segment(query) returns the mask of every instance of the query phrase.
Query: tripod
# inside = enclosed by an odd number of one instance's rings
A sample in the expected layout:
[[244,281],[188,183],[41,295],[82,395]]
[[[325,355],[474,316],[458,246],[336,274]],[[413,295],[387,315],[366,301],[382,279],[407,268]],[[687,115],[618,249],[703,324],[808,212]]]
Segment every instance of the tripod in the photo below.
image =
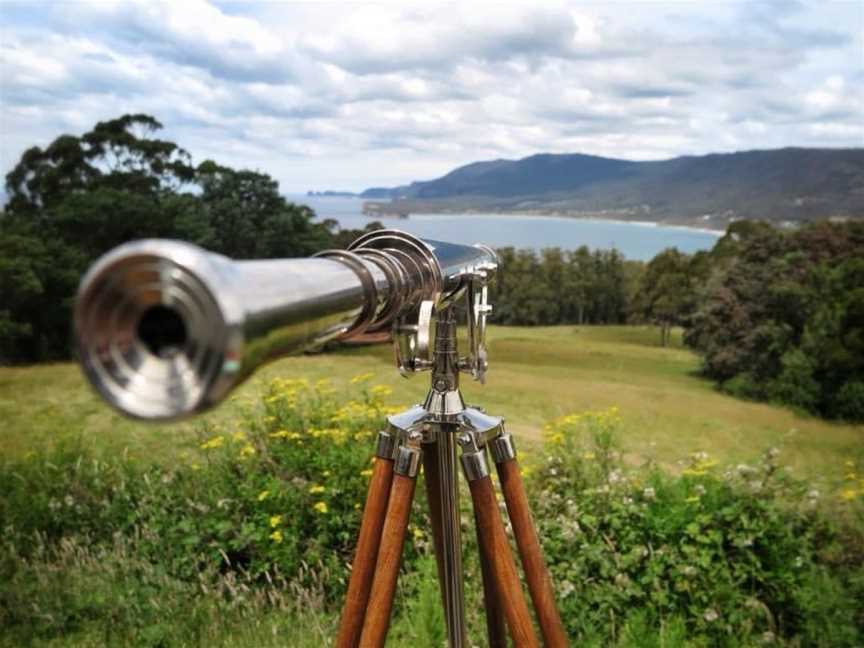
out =
[[459,387],[460,361],[457,352],[454,308],[447,308],[439,315],[431,363],[432,385],[423,404],[388,418],[388,429],[379,433],[375,462],[364,509],[352,570],[335,648],[383,648],[389,626],[400,563],[420,464],[424,469],[438,575],[450,648],[463,648],[468,645],[465,628],[458,494],[457,444],[461,450],[461,463],[472,497],[482,576],[489,648],[507,648],[507,629],[516,647],[540,648],[498,507],[486,457],[487,446],[495,463],[531,597],[545,645],[554,648],[567,647],[567,639],[555,603],[552,587],[532,520],[511,436],[505,432],[502,419],[465,405]]

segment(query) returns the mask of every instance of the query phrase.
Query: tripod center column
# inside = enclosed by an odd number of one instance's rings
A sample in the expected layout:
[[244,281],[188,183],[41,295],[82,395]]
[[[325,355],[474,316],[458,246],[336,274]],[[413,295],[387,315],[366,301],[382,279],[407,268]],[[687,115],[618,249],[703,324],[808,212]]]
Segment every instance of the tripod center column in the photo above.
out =
[[452,306],[443,310],[439,315],[434,346],[432,374],[432,386],[423,406],[430,415],[430,426],[433,430],[437,455],[437,492],[434,497],[430,497],[430,506],[437,506],[441,523],[441,539],[439,556],[441,592],[447,627],[449,648],[463,648],[468,645],[465,626],[464,597],[458,480],[459,472],[456,450],[457,416],[466,408],[459,389],[459,377],[455,314]]

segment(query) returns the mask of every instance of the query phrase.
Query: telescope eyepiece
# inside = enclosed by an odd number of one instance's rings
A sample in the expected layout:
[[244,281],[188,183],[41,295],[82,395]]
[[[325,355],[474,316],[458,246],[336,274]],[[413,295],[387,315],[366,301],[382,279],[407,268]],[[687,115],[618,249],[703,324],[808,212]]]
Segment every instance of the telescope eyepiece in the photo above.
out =
[[139,319],[137,327],[137,337],[152,354],[159,358],[171,358],[182,352],[187,343],[188,335],[185,322],[180,314],[173,308],[162,305],[155,305],[146,309]]

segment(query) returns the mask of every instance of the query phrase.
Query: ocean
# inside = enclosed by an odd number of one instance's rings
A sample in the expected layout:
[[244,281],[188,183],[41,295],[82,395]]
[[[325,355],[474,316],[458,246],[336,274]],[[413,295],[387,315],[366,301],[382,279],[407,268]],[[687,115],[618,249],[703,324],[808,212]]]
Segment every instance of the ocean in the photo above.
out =
[[[403,230],[421,237],[465,244],[483,243],[495,247],[535,248],[558,247],[564,249],[575,249],[583,245],[591,249],[617,249],[628,259],[649,260],[665,248],[674,247],[683,252],[690,253],[711,248],[721,233],[690,228],[594,219],[580,219],[560,217],[489,214],[419,214],[403,218],[378,218],[386,227]],[[344,228],[360,229],[373,219],[362,214],[363,200],[358,198],[310,196],[298,194],[285,196],[291,201],[307,205],[314,209],[319,218],[336,220]]]

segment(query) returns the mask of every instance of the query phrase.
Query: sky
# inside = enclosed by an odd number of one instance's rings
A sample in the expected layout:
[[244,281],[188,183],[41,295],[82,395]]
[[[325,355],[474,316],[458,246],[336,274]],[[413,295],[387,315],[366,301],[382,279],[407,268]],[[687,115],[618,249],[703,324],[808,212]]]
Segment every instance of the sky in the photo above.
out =
[[331,189],[356,191],[438,177],[460,165],[483,159],[515,159],[540,152],[575,152],[639,160],[782,146],[864,147],[864,5],[863,1],[798,3],[794,0],[552,3],[318,2],[235,3],[200,0],[48,3],[0,1],[0,168],[5,175],[31,145],[45,146],[61,133],[82,134],[99,121],[130,113],[152,114],[165,126],[159,135],[184,147],[196,163],[210,158],[228,166],[264,171],[277,179],[284,193]]

